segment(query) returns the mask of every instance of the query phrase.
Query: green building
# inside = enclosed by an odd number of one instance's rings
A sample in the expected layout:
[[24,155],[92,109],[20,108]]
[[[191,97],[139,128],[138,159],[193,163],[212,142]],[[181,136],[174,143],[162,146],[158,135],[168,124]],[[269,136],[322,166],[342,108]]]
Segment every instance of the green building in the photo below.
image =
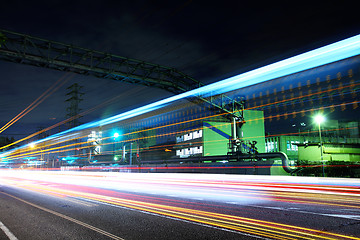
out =
[[[176,137],[176,143],[175,148],[177,157],[184,158],[191,156],[207,156],[226,155],[229,151],[229,141],[231,138],[231,123],[225,119],[222,121],[209,119],[208,121],[203,121],[196,125],[182,131]],[[255,141],[257,142],[256,147],[259,152],[265,152],[265,140],[264,117],[262,111],[244,110],[244,118],[246,119],[246,123],[242,126],[241,131],[242,140],[246,144]]]
[[[319,130],[316,126],[292,135],[269,136],[265,138],[265,152],[283,152],[288,156],[291,166],[298,167],[300,175],[314,175],[321,176],[324,174],[331,174],[338,177],[347,176],[352,176],[356,175],[360,166],[360,141],[358,129],[359,122],[340,122],[333,120],[328,120],[321,129],[321,142],[320,139]],[[272,174],[284,174],[280,169],[276,171],[272,171]],[[322,168],[323,164],[327,169],[326,173],[322,173]]]

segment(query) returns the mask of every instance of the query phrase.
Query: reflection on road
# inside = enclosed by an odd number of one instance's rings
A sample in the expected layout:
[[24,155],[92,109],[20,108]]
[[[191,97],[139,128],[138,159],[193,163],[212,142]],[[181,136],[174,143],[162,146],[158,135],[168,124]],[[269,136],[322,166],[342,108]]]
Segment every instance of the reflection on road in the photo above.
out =
[[[78,172],[22,171],[0,171],[0,177],[2,185],[19,188],[63,198],[85,204],[105,204],[132,209],[185,221],[203,224],[231,231],[235,231],[273,239],[360,239],[354,236],[347,236],[339,233],[322,231],[315,227],[310,228],[265,220],[246,217],[246,212],[241,211],[238,206],[250,206],[286,210],[285,204],[296,204],[294,211],[304,212],[302,206],[319,209],[310,213],[331,217],[342,217],[360,220],[360,181],[351,179],[302,178],[298,177],[252,176],[197,174],[155,174]],[[353,209],[354,211],[343,215],[343,209]],[[331,214],[327,213],[324,209],[331,209]]]

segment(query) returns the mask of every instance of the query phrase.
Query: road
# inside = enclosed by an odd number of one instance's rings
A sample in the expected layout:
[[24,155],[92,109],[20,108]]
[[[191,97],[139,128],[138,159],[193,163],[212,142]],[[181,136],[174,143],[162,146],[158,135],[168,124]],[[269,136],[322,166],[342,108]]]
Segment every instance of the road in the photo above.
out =
[[360,239],[360,180],[301,177],[206,174],[128,173],[102,172],[81,172],[2,170],[0,174],[0,239],[132,239]]

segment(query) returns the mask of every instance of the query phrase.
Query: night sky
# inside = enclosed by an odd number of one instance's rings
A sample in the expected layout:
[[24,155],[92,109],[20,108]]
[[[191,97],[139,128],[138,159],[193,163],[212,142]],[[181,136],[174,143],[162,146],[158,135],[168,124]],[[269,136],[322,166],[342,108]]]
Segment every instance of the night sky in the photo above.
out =
[[[251,4],[239,1],[71,1],[5,1],[0,4],[0,28],[82,47],[142,60],[175,68],[204,83],[211,83],[294,55],[299,54],[360,33],[360,20],[357,7],[343,2],[313,5],[305,5],[291,1],[282,5],[258,2]],[[166,91],[74,74],[66,75],[67,82],[57,91],[49,97],[35,109],[0,135],[18,138],[33,132],[39,127],[47,127],[65,119],[67,103],[65,103],[67,87],[76,82],[83,86],[84,100],[80,105],[84,111],[116,96],[121,95],[116,101],[82,118],[83,123],[115,114],[172,95]],[[2,126],[24,109],[60,78],[64,77],[66,73],[57,71],[7,62],[0,62],[0,122]]]

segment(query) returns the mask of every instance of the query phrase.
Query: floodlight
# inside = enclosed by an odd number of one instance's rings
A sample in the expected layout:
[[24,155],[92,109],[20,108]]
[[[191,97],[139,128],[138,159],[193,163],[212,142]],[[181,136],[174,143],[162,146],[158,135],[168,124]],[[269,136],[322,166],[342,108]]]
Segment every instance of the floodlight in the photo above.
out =
[[321,124],[321,123],[325,122],[326,119],[325,118],[323,115],[316,115],[314,118],[315,122],[319,124]]

